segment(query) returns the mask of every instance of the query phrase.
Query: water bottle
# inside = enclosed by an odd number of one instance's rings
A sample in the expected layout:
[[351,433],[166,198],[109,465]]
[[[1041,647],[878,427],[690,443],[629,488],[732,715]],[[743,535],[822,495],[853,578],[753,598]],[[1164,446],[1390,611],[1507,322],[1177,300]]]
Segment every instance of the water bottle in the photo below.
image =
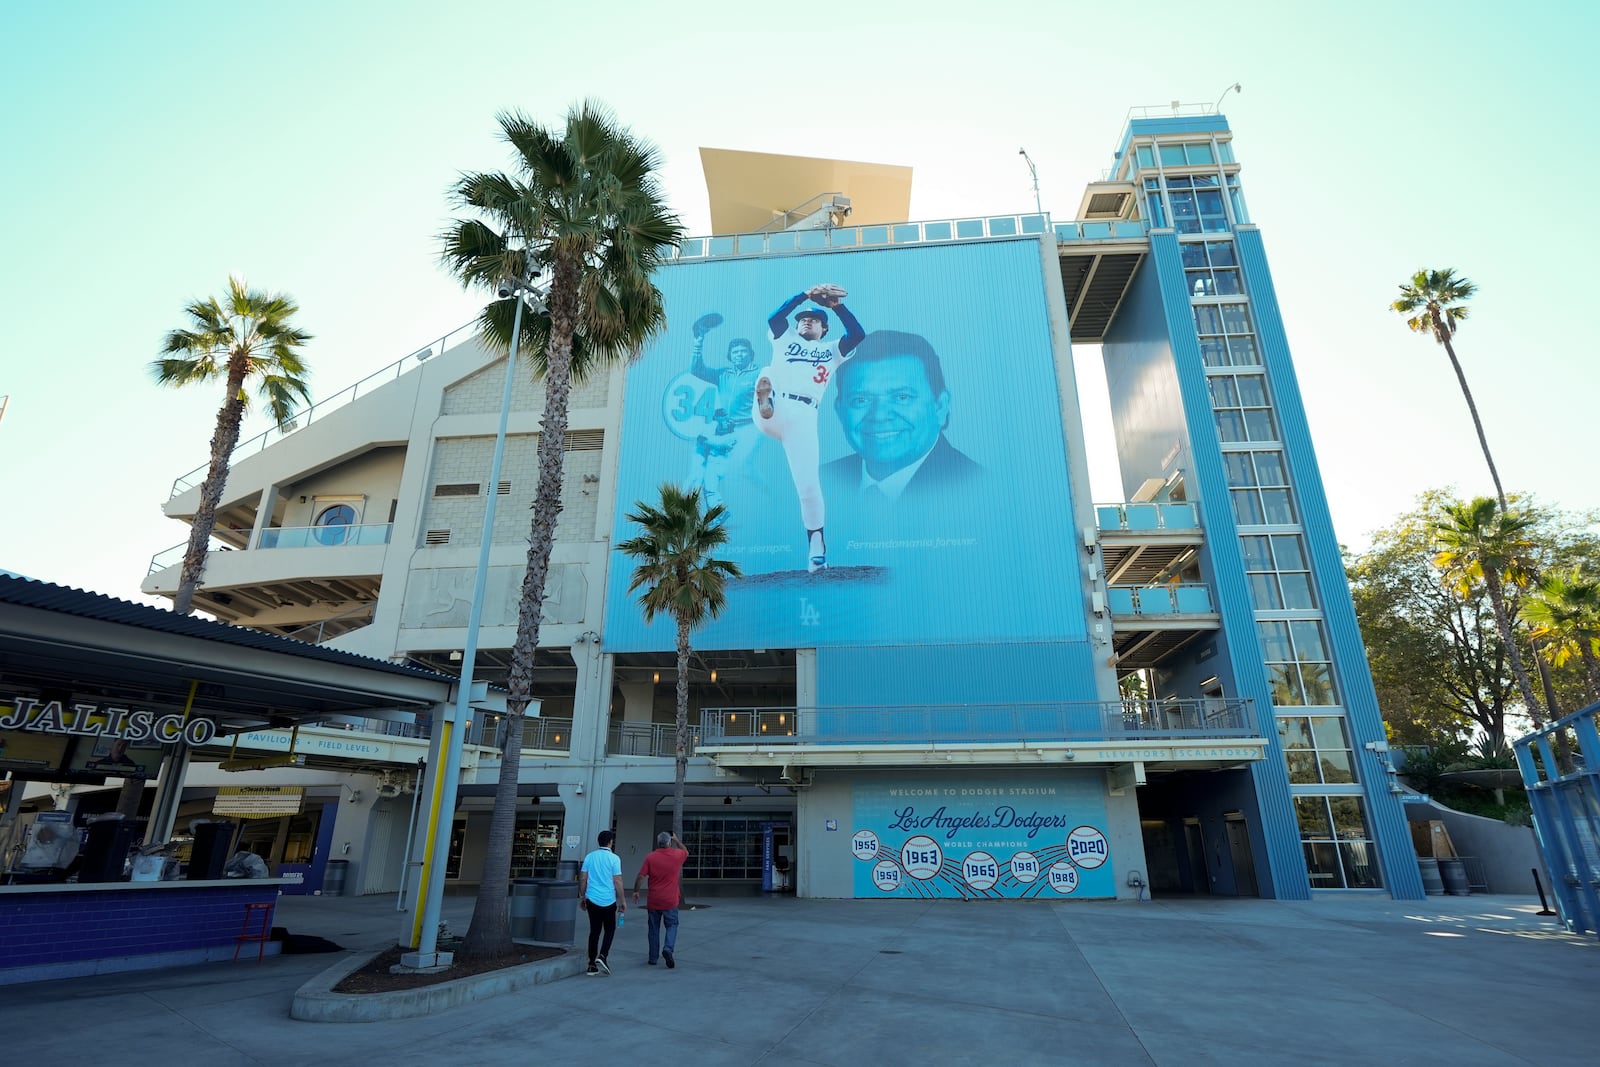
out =
[[619,928],[625,924],[625,913],[619,911],[617,919],[617,925]]

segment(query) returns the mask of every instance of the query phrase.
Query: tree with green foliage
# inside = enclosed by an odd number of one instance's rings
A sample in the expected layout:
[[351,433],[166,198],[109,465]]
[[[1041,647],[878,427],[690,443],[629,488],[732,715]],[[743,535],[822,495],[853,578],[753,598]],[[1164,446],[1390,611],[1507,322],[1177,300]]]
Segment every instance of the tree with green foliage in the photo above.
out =
[[1517,689],[1484,586],[1465,588],[1446,580],[1435,560],[1437,548],[1432,525],[1442,506],[1458,502],[1450,493],[1437,490],[1421,494],[1415,506],[1375,533],[1367,551],[1346,557],[1347,576],[1380,706],[1396,744],[1431,746],[1465,744],[1475,729],[1498,742],[1506,737],[1506,719]]
[[1468,502],[1442,506],[1433,526],[1438,548],[1435,560],[1458,590],[1464,592],[1481,582],[1487,592],[1497,628],[1526,709],[1535,727],[1544,726],[1544,708],[1536,697],[1514,633],[1512,610],[1508,601],[1507,588],[1522,589],[1530,585],[1538,568],[1531,536],[1535,520],[1528,514],[1502,510],[1491,497],[1478,497]]
[[1462,367],[1451,342],[1461,323],[1468,317],[1467,303],[1476,292],[1476,286],[1464,277],[1457,277],[1452,267],[1442,270],[1418,270],[1408,283],[1400,286],[1401,297],[1390,304],[1392,311],[1408,316],[1406,323],[1412,331],[1429,335],[1445,349],[1469,409],[1496,491],[1496,497],[1502,512],[1509,512],[1510,508],[1488,445],[1483,425]]
[[1600,701],[1600,613],[1600,580],[1585,575],[1580,567],[1574,566],[1565,570],[1545,573],[1524,606],[1524,616],[1531,625],[1533,636],[1545,642],[1545,648],[1553,666],[1560,667],[1576,657],[1584,667],[1588,702]]
[[224,397],[216,419],[207,474],[202,482],[174,603],[174,612],[189,614],[205,568],[209,543],[243,418],[250,405],[252,391],[259,395],[276,427],[283,431],[293,418],[299,401],[309,401],[308,369],[300,350],[312,337],[290,323],[299,308],[287,295],[249,289],[243,277],[233,276],[225,299],[210,298],[193,301],[185,307],[189,325],[169,332],[162,343],[163,356],[150,364],[158,384],[179,387],[223,379]]
[[736,563],[715,558],[713,554],[726,545],[725,509],[720,503],[704,510],[699,489],[684,491],[671,483],[661,485],[659,505],[638,503],[626,519],[640,527],[640,534],[617,545],[618,550],[636,562],[628,591],[638,591],[645,622],[652,622],[657,615],[669,615],[675,623],[677,651],[675,741],[676,768],[672,824],[674,834],[681,838],[688,746],[688,682],[692,632],[706,620],[716,618],[726,606],[726,582],[742,575]]
[[[444,262],[466,288],[509,292],[539,275],[550,279],[543,310],[522,317],[521,351],[528,353],[545,386],[545,405],[538,450],[538,479],[507,685],[507,729],[479,892],[463,950],[466,956],[496,956],[512,950],[506,905],[524,716],[530,700],[544,594],[562,499],[563,461],[572,384],[616,362],[633,358],[665,325],[664,303],[651,275],[681,238],[682,228],[666,206],[657,176],[659,151],[623,126],[602,106],[588,100],[570,109],[561,128],[547,128],[514,111],[498,116],[502,139],[512,147],[514,172],[465,173],[453,187],[453,199],[471,215],[454,221],[441,236]],[[516,306],[502,299],[486,306],[480,321],[481,336],[498,351],[509,351]]]

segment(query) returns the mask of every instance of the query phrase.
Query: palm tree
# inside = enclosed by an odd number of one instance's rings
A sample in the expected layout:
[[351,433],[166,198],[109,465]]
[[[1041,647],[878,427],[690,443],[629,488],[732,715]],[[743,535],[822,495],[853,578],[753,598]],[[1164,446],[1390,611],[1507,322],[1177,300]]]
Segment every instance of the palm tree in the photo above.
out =
[[179,387],[224,378],[225,392],[211,443],[210,461],[192,524],[173,610],[188,615],[205,568],[208,545],[244,414],[248,409],[252,389],[260,396],[276,426],[283,431],[295,413],[298,400],[308,400],[307,367],[298,350],[312,337],[289,323],[300,308],[286,295],[248,289],[244,278],[232,276],[225,302],[212,298],[192,302],[185,308],[190,327],[169,331],[162,345],[164,356],[150,365],[159,384]]
[[617,550],[638,561],[628,591],[642,590],[639,599],[647,624],[659,614],[671,615],[677,627],[676,724],[675,747],[676,767],[672,829],[681,838],[684,793],[688,752],[688,678],[692,631],[709,618],[715,619],[726,606],[725,582],[742,574],[734,562],[712,558],[712,553],[728,542],[724,507],[719,504],[703,511],[700,490],[685,491],[670,483],[661,485],[659,507],[640,503],[626,519],[642,528],[640,535],[620,543]]
[[[513,111],[498,116],[502,138],[513,148],[515,172],[464,173],[452,189],[454,201],[474,214],[454,221],[442,235],[444,262],[466,287],[498,291],[504,282],[548,274],[549,286],[544,309],[524,317],[521,345],[545,380],[546,401],[538,451],[538,479],[507,687],[508,722],[480,889],[464,946],[465,956],[493,956],[512,950],[505,900],[509,876],[524,713],[530,698],[542,603],[561,500],[564,449],[571,385],[592,370],[634,356],[665,324],[664,303],[651,275],[683,231],[667,208],[654,173],[660,163],[656,149],[621,126],[599,105],[587,101],[568,111],[563,129],[548,129]],[[504,352],[509,349],[515,307],[502,301],[487,305],[479,323],[486,342]]]
[[1488,593],[1497,628],[1518,687],[1535,727],[1544,726],[1543,710],[1536,698],[1518,646],[1506,593],[1506,586],[1521,587],[1532,583],[1534,545],[1529,535],[1535,521],[1522,513],[1500,511],[1492,498],[1478,497],[1469,502],[1442,505],[1433,529],[1438,549],[1434,560],[1463,595],[1468,594],[1476,583],[1482,582]]
[[1439,271],[1418,270],[1412,277],[1409,284],[1400,286],[1401,298],[1390,304],[1393,311],[1408,316],[1407,325],[1414,332],[1430,334],[1446,351],[1470,411],[1481,447],[1495,486],[1497,498],[1502,513],[1509,514],[1510,508],[1489,448],[1481,420],[1462,368],[1451,343],[1460,323],[1468,317],[1467,301],[1475,294],[1476,286],[1464,277],[1457,278],[1452,267]]
[[1579,568],[1574,567],[1568,571],[1545,574],[1524,606],[1523,615],[1533,627],[1533,636],[1543,641],[1553,665],[1560,667],[1576,655],[1584,665],[1590,700],[1600,701],[1600,657],[1596,654],[1600,643],[1600,580],[1585,577]]

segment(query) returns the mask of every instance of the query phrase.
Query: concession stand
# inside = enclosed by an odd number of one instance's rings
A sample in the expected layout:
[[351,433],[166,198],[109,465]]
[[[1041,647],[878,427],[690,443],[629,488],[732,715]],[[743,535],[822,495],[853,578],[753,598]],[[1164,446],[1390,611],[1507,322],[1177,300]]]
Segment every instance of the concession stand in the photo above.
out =
[[280,888],[292,878],[224,877],[231,828],[224,814],[214,826],[197,825],[186,833],[187,865],[128,862],[135,841],[166,842],[173,838],[185,773],[195,754],[240,772],[241,807],[269,805],[270,789],[252,789],[251,771],[293,764],[293,744],[284,756],[228,761],[233,737],[273,729],[291,737],[302,727],[345,715],[406,722],[441,714],[452,705],[455,679],[432,671],[339,651],[0,572],[0,778],[8,777],[0,842],[9,841],[26,782],[77,784],[158,777],[152,811],[143,828],[111,815],[77,826],[65,812],[40,813],[24,847],[11,848],[0,894],[0,984],[231,958],[243,933],[266,933]]

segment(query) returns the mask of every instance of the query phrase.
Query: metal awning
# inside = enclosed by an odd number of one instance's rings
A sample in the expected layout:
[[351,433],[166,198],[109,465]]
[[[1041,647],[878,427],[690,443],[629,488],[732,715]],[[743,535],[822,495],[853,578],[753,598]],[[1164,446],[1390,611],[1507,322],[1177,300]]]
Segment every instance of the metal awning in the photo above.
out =
[[46,693],[70,695],[72,701],[151,710],[157,714],[182,713],[194,691],[194,711],[215,720],[220,733],[315,722],[334,715],[367,715],[383,711],[421,712],[451,701],[456,679],[433,671],[353,654],[83,591],[0,573],[0,702],[19,697],[38,699]]

